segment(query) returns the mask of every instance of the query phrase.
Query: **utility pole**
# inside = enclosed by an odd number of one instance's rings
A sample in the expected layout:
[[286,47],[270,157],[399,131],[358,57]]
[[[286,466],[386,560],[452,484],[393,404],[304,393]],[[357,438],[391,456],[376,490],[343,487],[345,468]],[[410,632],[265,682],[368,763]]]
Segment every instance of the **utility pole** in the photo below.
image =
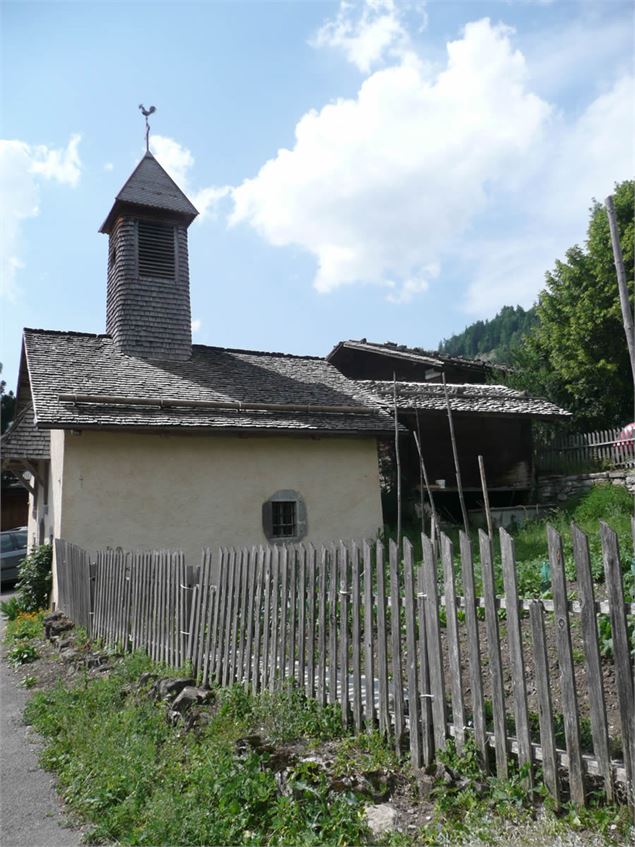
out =
[[633,380],[635,385],[635,321],[630,306],[625,269],[623,259],[619,237],[619,232],[612,194],[606,198],[606,207],[608,216],[613,253],[617,276],[618,286],[623,322],[629,353]]

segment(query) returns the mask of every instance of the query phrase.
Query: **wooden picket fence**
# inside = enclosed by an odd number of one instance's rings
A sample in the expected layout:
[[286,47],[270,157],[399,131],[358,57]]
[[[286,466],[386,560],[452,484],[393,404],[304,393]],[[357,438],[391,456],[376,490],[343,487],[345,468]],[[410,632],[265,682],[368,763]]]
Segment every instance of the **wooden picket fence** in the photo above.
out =
[[[591,789],[635,805],[633,781],[635,758],[635,720],[633,674],[627,616],[635,615],[635,604],[625,603],[617,537],[607,525],[600,528],[607,599],[595,600],[587,536],[574,526],[572,540],[577,577],[576,600],[568,600],[562,537],[550,527],[547,541],[553,599],[519,599],[513,539],[504,529],[499,532],[504,595],[496,592],[497,560],[491,539],[481,531],[478,539],[482,593],[477,595],[471,540],[461,532],[459,563],[449,537],[441,535],[438,558],[432,540],[422,536],[422,562],[415,562],[413,545],[405,538],[401,549],[393,542],[336,543],[316,549],[310,544],[204,551],[200,568],[186,567],[182,554],[164,551],[131,554],[118,550],[101,551],[92,565],[86,552],[61,540],[55,544],[60,607],[79,620],[89,620],[88,630],[104,642],[147,651],[152,658],[178,668],[188,663],[203,685],[243,684],[255,693],[294,682],[311,697],[340,709],[343,721],[359,732],[376,727],[393,738],[397,749],[408,748],[413,767],[429,766],[451,736],[459,752],[473,738],[485,769],[507,777],[512,761],[521,766],[529,790],[540,779],[558,804],[567,796],[576,804],[584,804]],[[612,639],[612,675],[604,675],[598,635],[597,614],[608,616]],[[583,742],[580,712],[588,716],[591,744]],[[607,712],[606,694],[616,700],[618,718]],[[459,574],[463,595],[455,588]],[[93,603],[86,616],[86,597]]]
[[622,428],[611,429],[591,432],[559,435],[550,443],[540,448],[537,453],[536,460],[537,469],[542,473],[573,473],[577,471],[635,467],[635,441],[633,437],[629,439],[624,437]]

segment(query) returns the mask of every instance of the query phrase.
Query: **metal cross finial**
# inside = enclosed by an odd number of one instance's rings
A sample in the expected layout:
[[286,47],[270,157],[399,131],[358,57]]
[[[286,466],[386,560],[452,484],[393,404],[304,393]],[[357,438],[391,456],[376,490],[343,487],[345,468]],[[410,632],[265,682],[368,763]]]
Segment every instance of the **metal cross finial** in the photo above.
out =
[[139,108],[145,118],[146,130],[146,151],[149,152],[149,136],[150,128],[148,120],[148,117],[156,111],[156,106],[151,106],[148,110],[141,103],[138,108]]

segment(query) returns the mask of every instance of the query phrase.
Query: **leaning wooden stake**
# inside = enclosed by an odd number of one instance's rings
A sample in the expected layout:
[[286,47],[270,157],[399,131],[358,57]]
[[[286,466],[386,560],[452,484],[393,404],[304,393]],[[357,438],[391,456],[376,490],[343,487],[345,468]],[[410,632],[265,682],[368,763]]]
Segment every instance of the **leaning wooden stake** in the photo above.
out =
[[417,408],[416,413],[416,431],[412,432],[418,449],[420,464],[420,500],[421,524],[421,532],[426,533],[424,506],[424,479],[422,455],[420,447],[421,436],[420,435],[420,426],[419,413]]
[[[431,520],[431,529],[430,536],[436,544],[436,536],[439,526],[433,495],[430,486],[426,466],[423,457],[420,438],[420,434],[413,432],[413,434],[419,457],[420,463],[420,470],[426,489],[430,505],[432,517]],[[418,413],[417,415],[417,428],[418,426]]]
[[443,372],[442,378],[449,424],[450,435],[453,453],[457,486],[461,508],[465,532],[469,534],[469,526],[467,512],[464,499],[456,440],[454,430],[452,412],[446,382],[445,375]]
[[393,371],[393,399],[395,436],[394,434],[395,450],[396,472],[397,506],[397,536],[396,541],[399,549],[401,545],[402,510],[401,495],[401,471],[399,445],[399,432],[396,383],[396,375]]
[[483,456],[479,454],[478,461],[483,497],[484,507],[488,531],[492,544],[494,540],[493,528],[493,524],[489,500],[487,484],[484,463]]

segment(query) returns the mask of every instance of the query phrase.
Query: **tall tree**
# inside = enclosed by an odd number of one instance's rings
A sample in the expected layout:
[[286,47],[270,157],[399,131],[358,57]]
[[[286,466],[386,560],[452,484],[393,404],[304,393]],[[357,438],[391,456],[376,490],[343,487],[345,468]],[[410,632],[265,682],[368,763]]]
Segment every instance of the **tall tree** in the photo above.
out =
[[462,332],[440,342],[438,352],[453,356],[482,357],[500,363],[510,363],[512,350],[535,322],[535,314],[533,308],[526,311],[520,306],[504,306],[494,318],[485,321],[479,320],[469,326]]
[[[546,287],[540,295],[536,309],[538,322],[517,350],[514,363],[517,369],[514,382],[534,392],[540,393],[571,411],[577,427],[591,429],[621,425],[633,419],[633,387],[626,341],[624,333],[606,209],[597,202],[592,206],[585,247],[575,245],[567,251],[565,260],[557,262],[554,269],[546,274]],[[614,195],[621,244],[629,286],[631,309],[634,301],[633,287],[635,218],[634,181],[626,181],[616,185]]]
[[[0,378],[0,433],[4,433],[10,423],[13,419],[15,412],[15,399],[13,391],[6,392],[6,381]],[[2,363],[0,363],[0,376],[2,372]]]

